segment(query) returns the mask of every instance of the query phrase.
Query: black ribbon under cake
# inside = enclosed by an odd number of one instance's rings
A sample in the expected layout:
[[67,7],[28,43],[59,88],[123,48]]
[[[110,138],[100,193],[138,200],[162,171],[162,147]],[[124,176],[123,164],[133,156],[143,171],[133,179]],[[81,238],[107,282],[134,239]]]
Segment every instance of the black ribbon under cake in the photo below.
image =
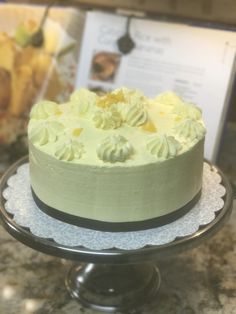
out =
[[81,217],[65,213],[59,210],[49,206],[40,200],[31,187],[32,195],[35,202],[39,209],[48,215],[61,221],[84,228],[102,231],[113,232],[120,232],[133,231],[144,230],[162,226],[166,224],[170,223],[185,215],[189,211],[190,211],[200,198],[201,194],[201,189],[197,194],[192,200],[182,207],[168,214],[158,217],[141,221],[119,222],[108,222],[95,220]]

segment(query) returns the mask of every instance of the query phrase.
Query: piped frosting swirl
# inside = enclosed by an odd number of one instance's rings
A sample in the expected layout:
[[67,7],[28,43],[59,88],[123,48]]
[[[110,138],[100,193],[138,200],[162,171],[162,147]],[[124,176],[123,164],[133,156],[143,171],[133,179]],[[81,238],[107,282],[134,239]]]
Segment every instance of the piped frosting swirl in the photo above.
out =
[[201,109],[196,106],[192,104],[184,104],[176,106],[175,106],[172,111],[172,113],[177,114],[177,115],[182,117],[183,118],[197,120],[201,119],[202,115]]
[[199,140],[205,136],[206,130],[202,123],[196,121],[191,119],[187,119],[180,123],[175,127],[175,131],[177,134],[178,135],[192,141],[193,140]]
[[182,105],[183,101],[176,93],[169,91],[168,91],[161,94],[154,98],[155,102],[158,102],[163,104],[168,105],[175,107],[175,106]]
[[82,143],[75,140],[71,140],[69,139],[63,142],[62,142],[55,146],[54,155],[57,159],[67,161],[71,161],[76,159],[80,159],[85,152],[84,147],[84,146]]
[[127,88],[124,87],[121,89],[124,95],[125,99],[125,103],[126,103],[132,106],[135,105],[145,104],[147,102],[147,98],[145,97],[143,93],[137,90],[131,90]]
[[127,106],[123,111],[123,117],[125,122],[129,125],[133,127],[136,126],[140,126],[147,122],[148,116],[148,114],[146,110],[142,104],[133,104],[135,105]]
[[50,101],[43,100],[35,104],[32,108],[30,114],[30,118],[35,119],[46,119],[51,116],[54,116],[60,113],[59,106],[57,103]]
[[110,136],[105,138],[98,147],[97,150],[97,154],[98,158],[105,162],[115,163],[116,162],[123,162],[127,160],[131,156],[133,152],[133,148],[132,146],[126,138],[120,135],[112,135]]
[[94,116],[93,120],[96,127],[105,130],[114,129],[119,128],[122,122],[122,119],[120,114],[116,109],[112,108],[110,109],[105,109],[97,111]]
[[172,136],[168,136],[163,134],[164,135],[156,135],[151,138],[147,143],[146,146],[148,151],[158,159],[163,160],[176,156],[178,152],[181,148],[181,144]]
[[29,135],[29,139],[33,142],[31,143],[37,144],[41,146],[46,144],[49,142],[55,142],[60,134],[64,131],[64,125],[61,123],[54,121],[43,121],[38,124],[36,124],[32,125]]
[[80,116],[86,116],[94,106],[95,106],[98,99],[98,97],[95,93],[88,90],[84,88],[82,88],[78,90],[74,92],[73,92],[70,98],[70,104],[72,107],[75,113],[79,115]]

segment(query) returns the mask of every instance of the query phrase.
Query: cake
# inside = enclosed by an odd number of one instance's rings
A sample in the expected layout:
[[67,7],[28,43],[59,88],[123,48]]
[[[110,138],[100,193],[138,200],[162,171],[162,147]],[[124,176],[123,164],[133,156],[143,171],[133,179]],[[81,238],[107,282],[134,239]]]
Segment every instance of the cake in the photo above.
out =
[[49,215],[66,222],[86,228],[109,231],[124,231],[146,229],[169,223],[188,212],[198,200],[201,195],[205,129],[200,108],[185,101],[173,92],[166,92],[150,99],[137,90],[131,90],[123,87],[101,96],[83,88],[73,92],[68,102],[61,104],[44,100],[34,105],[31,111],[28,129],[30,175],[32,194],[38,207]]

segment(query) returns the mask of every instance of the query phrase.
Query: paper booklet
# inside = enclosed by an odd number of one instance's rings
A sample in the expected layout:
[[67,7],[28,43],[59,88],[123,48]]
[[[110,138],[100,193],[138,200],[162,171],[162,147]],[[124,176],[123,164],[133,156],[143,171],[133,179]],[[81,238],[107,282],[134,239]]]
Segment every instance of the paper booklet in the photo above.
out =
[[135,48],[128,54],[123,54],[118,50],[117,40],[125,34],[126,29],[127,17],[118,15],[93,11],[87,13],[79,61],[76,87],[86,87],[92,90],[104,92],[123,86],[142,90],[146,94],[151,97],[168,90],[174,91],[180,95],[186,100],[191,102],[202,108],[207,130],[205,149],[205,157],[212,161],[216,159],[230,95],[234,73],[234,68],[236,41],[236,33],[228,30],[222,30],[178,23],[166,22],[137,18],[131,18],[130,34],[135,43]]

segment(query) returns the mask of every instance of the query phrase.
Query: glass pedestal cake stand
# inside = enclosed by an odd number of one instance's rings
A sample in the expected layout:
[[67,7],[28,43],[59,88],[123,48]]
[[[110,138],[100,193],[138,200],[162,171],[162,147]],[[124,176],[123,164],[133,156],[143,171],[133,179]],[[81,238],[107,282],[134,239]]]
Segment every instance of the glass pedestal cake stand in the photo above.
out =
[[222,208],[218,210],[213,220],[209,223],[198,228],[199,229],[190,235],[175,238],[172,242],[160,245],[147,245],[141,248],[128,250],[114,248],[97,250],[79,246],[70,246],[61,244],[50,238],[45,238],[37,236],[28,228],[22,226],[15,221],[14,217],[6,208],[6,201],[3,196],[3,192],[6,188],[8,179],[12,176],[21,165],[27,163],[28,158],[24,157],[13,165],[5,174],[1,180],[0,189],[0,215],[4,228],[15,238],[30,247],[41,252],[66,259],[69,259],[77,262],[69,271],[65,281],[66,286],[71,296],[79,301],[83,306],[104,312],[129,311],[134,312],[145,304],[158,297],[157,293],[161,282],[160,272],[154,263],[160,258],[165,258],[169,256],[186,250],[186,249],[195,247],[217,232],[223,225],[229,217],[232,209],[232,204],[233,196],[231,186],[227,179],[221,171],[214,166],[215,171],[221,176],[221,183],[224,187],[226,192],[223,198],[224,204]]

